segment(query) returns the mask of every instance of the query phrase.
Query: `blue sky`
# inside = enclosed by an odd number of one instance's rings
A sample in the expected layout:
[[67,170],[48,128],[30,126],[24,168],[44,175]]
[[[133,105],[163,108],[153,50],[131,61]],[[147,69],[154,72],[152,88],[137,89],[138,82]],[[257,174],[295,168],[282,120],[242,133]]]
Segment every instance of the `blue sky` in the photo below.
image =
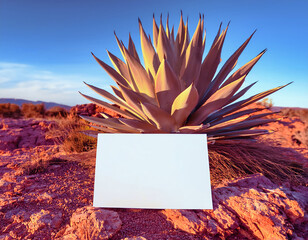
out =
[[246,78],[246,85],[258,80],[256,85],[247,93],[247,97],[253,94],[294,81],[291,85],[270,96],[276,106],[308,107],[308,98],[307,94],[308,84],[308,18],[307,13],[308,1],[304,0],[261,0],[249,1],[245,0],[169,1],[165,0],[151,1],[132,0],[128,1],[80,0],[0,0],[0,98],[22,98],[32,100],[54,101],[60,103],[72,105],[88,102],[79,95],[78,91],[95,96],[83,83],[83,81],[110,90],[109,85],[113,83],[91,56],[91,51],[104,61],[110,63],[106,52],[106,48],[117,56],[121,56],[112,32],[115,31],[120,39],[127,45],[130,32],[138,50],[140,53],[140,43],[138,27],[138,17],[140,18],[147,33],[152,34],[152,15],[155,14],[157,21],[162,12],[164,22],[168,12],[170,16],[170,22],[177,29],[182,9],[185,19],[188,15],[190,33],[193,34],[198,20],[199,13],[204,14],[207,39],[206,53],[210,46],[221,21],[224,27],[231,21],[222,54],[222,64],[237,49],[256,28],[256,33],[240,58],[235,70],[254,57],[265,48],[269,49]]

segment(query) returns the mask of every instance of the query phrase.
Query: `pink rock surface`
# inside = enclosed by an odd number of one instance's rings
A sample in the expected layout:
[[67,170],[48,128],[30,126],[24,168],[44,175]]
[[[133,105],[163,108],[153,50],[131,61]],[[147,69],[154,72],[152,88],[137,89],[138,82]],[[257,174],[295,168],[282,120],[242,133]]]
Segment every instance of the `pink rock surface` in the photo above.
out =
[[196,211],[184,210],[161,210],[167,220],[172,223],[174,227],[192,234],[196,234],[208,237],[220,237],[225,238],[233,235],[238,231],[242,234],[250,238],[265,239],[284,239],[304,237],[307,232],[306,226],[308,222],[308,218],[305,214],[307,208],[308,192],[307,188],[302,189],[301,196],[287,188],[279,187],[263,176],[258,174],[228,183],[226,185],[218,187],[213,190],[213,196],[214,210],[200,210]]
[[59,212],[55,214],[50,212],[50,211],[42,209],[40,212],[33,213],[30,217],[30,221],[27,223],[24,224],[27,225],[28,231],[33,234],[34,233],[38,230],[46,227],[58,229],[61,225],[62,221],[62,214],[63,213]]
[[49,145],[53,143],[52,140],[45,138],[45,132],[49,130],[53,123],[50,121],[45,120],[23,119],[0,119],[0,150],[7,150],[11,151],[18,148],[29,148],[38,146],[43,145]]
[[73,214],[70,220],[70,226],[67,227],[62,237],[62,238],[67,239],[71,238],[76,239],[82,239],[105,240],[110,239],[114,234],[120,230],[122,223],[117,213],[113,211],[96,208],[87,206],[82,208],[77,209]]
[[[102,117],[100,113],[105,113],[111,116],[116,118],[121,116],[115,112],[105,108],[99,106],[92,103],[88,104],[87,104],[77,105],[71,108],[70,113],[72,115],[82,115],[87,116]],[[113,104],[113,106],[118,106],[114,104]]]

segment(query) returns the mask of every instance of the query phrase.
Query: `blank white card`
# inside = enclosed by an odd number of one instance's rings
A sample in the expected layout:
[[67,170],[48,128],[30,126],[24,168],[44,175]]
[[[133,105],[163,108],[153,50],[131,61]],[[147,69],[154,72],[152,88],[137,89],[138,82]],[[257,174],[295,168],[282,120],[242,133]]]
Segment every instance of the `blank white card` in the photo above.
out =
[[97,148],[93,205],[96,207],[119,208],[139,208],[162,209],[212,209],[212,201],[209,166],[206,134],[99,134]]

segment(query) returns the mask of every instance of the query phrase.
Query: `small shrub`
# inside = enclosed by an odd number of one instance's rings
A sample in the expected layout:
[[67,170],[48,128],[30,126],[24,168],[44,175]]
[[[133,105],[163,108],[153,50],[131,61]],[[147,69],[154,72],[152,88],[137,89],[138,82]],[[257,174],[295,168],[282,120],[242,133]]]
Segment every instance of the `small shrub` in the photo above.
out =
[[308,109],[298,108],[283,108],[281,111],[281,113],[282,115],[290,118],[293,117],[298,117],[304,122],[308,123]]
[[68,115],[68,111],[65,109],[61,107],[57,106],[51,108],[45,112],[45,116],[49,117],[53,117],[60,118],[67,117]]
[[33,175],[38,173],[42,173],[46,172],[48,167],[52,165],[62,163],[67,161],[59,158],[49,157],[48,157],[41,155],[43,154],[38,154],[37,156],[33,156],[29,161],[25,162],[19,166],[19,175]]
[[96,139],[81,132],[75,130],[71,132],[70,132],[67,138],[64,140],[63,145],[63,149],[67,152],[83,152],[88,151],[95,148],[96,146]]
[[266,98],[262,99],[261,101],[257,102],[257,104],[262,106],[266,108],[270,108],[273,107],[273,103],[272,99]]
[[22,114],[19,106],[15,104],[7,103],[2,103],[4,104],[0,104],[0,117],[5,118],[20,118]]
[[22,113],[25,118],[40,118],[44,117],[45,113],[45,107],[43,103],[41,104],[24,103],[23,105],[22,103],[22,107],[21,109]]
[[90,128],[84,121],[79,118],[73,118],[67,119],[63,118],[63,119],[58,120],[56,126],[47,134],[51,135],[50,137],[54,138],[56,142],[60,145],[62,145],[63,149],[67,152],[81,152],[88,151],[96,147],[96,138],[84,134],[84,132],[89,130]]

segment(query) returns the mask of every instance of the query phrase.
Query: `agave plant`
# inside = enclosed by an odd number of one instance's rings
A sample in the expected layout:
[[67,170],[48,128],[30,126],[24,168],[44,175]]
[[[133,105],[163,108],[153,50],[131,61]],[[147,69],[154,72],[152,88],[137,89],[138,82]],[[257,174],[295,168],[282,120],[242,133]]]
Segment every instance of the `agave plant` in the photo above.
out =
[[281,86],[252,96],[244,100],[238,101],[255,83],[240,90],[247,75],[265,52],[265,50],[232,74],[229,73],[234,69],[239,57],[251,39],[254,33],[241,45],[225,63],[215,75],[221,59],[221,52],[228,28],[221,31],[221,25],[208,53],[203,60],[203,54],[205,46],[204,16],[200,16],[197,28],[190,40],[188,29],[188,23],[184,24],[182,13],[176,37],[173,26],[170,30],[168,19],[164,29],[161,19],[159,28],[153,15],[153,41],[145,32],[139,18],[139,28],[144,65],[140,60],[133,41],[129,35],[128,48],[114,34],[123,57],[124,61],[107,51],[114,68],[99,59],[92,53],[96,60],[115,82],[117,86],[111,86],[115,96],[105,90],[86,83],[85,84],[97,93],[120,107],[120,108],[101,100],[82,94],[87,99],[96,104],[120,114],[121,118],[109,118],[105,113],[103,118],[80,116],[86,120],[95,124],[97,129],[110,133],[206,133],[209,139],[219,139],[249,137],[269,133],[265,129],[250,129],[276,120],[263,118],[269,113],[259,113],[263,108],[256,108],[246,109],[245,107],[286,86]]

